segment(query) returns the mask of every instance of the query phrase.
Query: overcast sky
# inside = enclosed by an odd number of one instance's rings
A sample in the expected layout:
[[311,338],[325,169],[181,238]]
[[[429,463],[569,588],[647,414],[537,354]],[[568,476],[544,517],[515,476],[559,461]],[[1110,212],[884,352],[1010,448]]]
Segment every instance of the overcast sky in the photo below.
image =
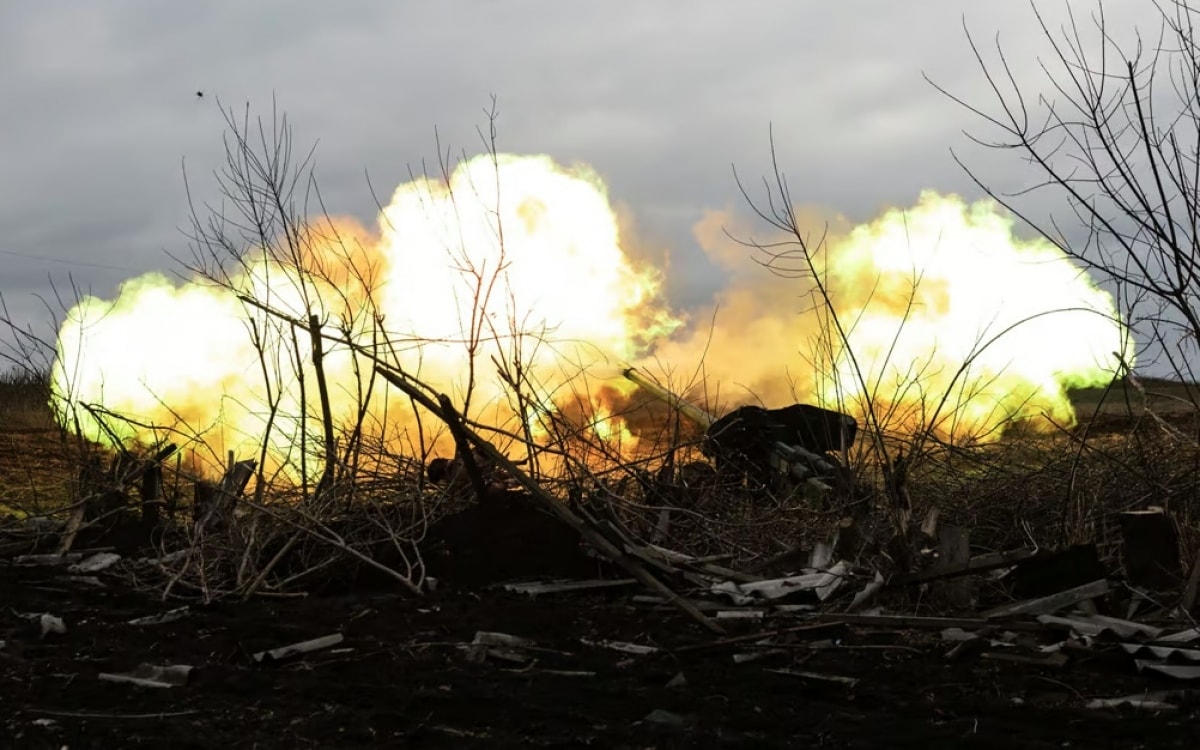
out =
[[[552,0],[360,2],[210,0],[202,3],[119,0],[3,0],[0,17],[0,290],[17,320],[39,320],[49,276],[65,283],[67,275],[105,297],[121,279],[149,270],[178,268],[165,252],[186,252],[179,229],[188,222],[181,163],[201,179],[219,167],[223,127],[215,101],[268,113],[273,95],[292,118],[301,144],[319,139],[317,177],[334,211],[373,216],[364,169],[385,197],[420,160],[435,157],[435,127],[444,142],[473,151],[492,94],[499,98],[500,147],[512,153],[546,153],[564,162],[587,161],[607,181],[613,200],[630,208],[640,233],[670,247],[678,270],[669,293],[683,305],[703,298],[715,283],[690,231],[705,210],[739,204],[730,164],[752,177],[767,168],[768,128],[772,127],[796,197],[864,221],[889,205],[911,205],[923,187],[979,195],[950,157],[950,147],[962,149],[1000,184],[1028,178],[1017,159],[998,159],[970,148],[960,131],[974,121],[922,79],[924,73],[954,91],[987,99],[963,30],[964,23],[986,43],[999,34],[1021,77],[1032,76],[1044,43],[1027,2],[852,0],[729,0],[565,2]],[[1106,2],[1110,24],[1123,25],[1149,7],[1144,0]],[[1054,18],[1062,17],[1062,1],[1039,3]]]

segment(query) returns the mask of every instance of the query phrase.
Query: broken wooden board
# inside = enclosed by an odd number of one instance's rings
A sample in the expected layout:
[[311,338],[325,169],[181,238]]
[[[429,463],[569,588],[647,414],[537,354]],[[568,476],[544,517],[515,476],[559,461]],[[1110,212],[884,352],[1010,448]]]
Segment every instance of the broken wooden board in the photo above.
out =
[[1012,566],[1019,562],[1033,557],[1039,553],[1036,548],[1030,547],[1008,551],[983,554],[970,558],[966,564],[958,567],[934,568],[913,573],[894,576],[889,580],[889,585],[906,585],[977,574]]
[[987,620],[994,620],[1023,615],[1031,615],[1050,614],[1089,599],[1106,595],[1112,589],[1108,579],[1101,579],[1056,594],[997,607],[984,613],[983,617]]
[[540,595],[625,587],[639,583],[635,578],[609,580],[605,579],[592,580],[543,581],[533,582],[504,584],[502,588],[509,592],[523,594],[532,598]]

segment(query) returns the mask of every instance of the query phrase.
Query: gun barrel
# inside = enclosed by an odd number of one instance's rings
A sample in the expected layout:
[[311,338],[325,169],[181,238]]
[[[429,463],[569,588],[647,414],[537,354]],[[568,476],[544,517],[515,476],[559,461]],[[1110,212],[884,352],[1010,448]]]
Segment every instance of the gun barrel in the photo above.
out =
[[659,400],[678,411],[702,428],[707,430],[715,420],[714,416],[697,406],[676,395],[649,379],[633,368],[628,368],[623,371],[624,377],[648,392]]

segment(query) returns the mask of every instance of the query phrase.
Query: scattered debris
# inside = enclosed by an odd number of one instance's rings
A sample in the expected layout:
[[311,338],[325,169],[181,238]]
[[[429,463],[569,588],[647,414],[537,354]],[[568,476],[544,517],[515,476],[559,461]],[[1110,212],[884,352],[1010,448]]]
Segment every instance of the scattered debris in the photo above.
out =
[[268,660],[276,661],[296,655],[308,653],[330,647],[343,642],[344,637],[340,632],[330,635],[309,640],[266,651],[261,651],[253,654],[254,661],[261,662]]
[[634,655],[647,655],[656,653],[660,650],[655,647],[626,642],[603,640],[598,641],[585,638],[580,638],[580,642],[588,646],[612,650]]
[[984,613],[984,618],[991,620],[1023,615],[1049,614],[1061,610],[1085,600],[1102,596],[1108,593],[1111,587],[1108,580],[1101,579],[1060,593],[995,608]]
[[1086,707],[1092,709],[1117,708],[1125,706],[1148,710],[1176,710],[1179,706],[1169,699],[1180,697],[1179,693],[1172,691],[1156,691],[1114,698],[1104,699],[1093,699],[1087,702]]
[[982,658],[997,661],[1002,661],[1044,667],[1062,667],[1068,663],[1069,657],[1060,651],[1039,655],[1012,653],[1002,651],[982,653]]
[[25,612],[14,612],[13,614],[22,619],[37,624],[40,639],[52,634],[61,635],[66,634],[67,630],[65,621],[60,617],[49,613]]
[[742,610],[718,610],[715,614],[716,619],[740,619],[759,620],[765,617],[767,611],[760,609],[744,609]]
[[775,600],[801,593],[810,592],[820,601],[825,601],[840,587],[847,577],[848,567],[845,562],[839,562],[828,569],[779,579],[768,580],[751,583],[736,583],[732,581],[725,581],[712,585],[712,593],[726,595],[734,604],[749,604],[762,599]]
[[191,609],[185,605],[156,615],[149,615],[135,618],[128,621],[127,624],[131,625],[140,626],[163,624],[179,620],[189,615]]
[[[561,657],[570,657],[570,653],[538,646],[534,640],[499,632],[477,631],[471,643],[459,645],[466,654],[469,662],[482,663],[489,657],[505,661],[532,666],[536,660],[535,655],[551,655]],[[568,670],[571,676],[584,676],[581,672]],[[554,670],[541,670],[545,673],[550,673]]]
[[503,633],[478,631],[470,644],[464,644],[462,648],[466,652],[468,661],[475,663],[481,663],[489,657],[517,663],[523,663],[531,661],[532,657],[520,650],[533,647],[534,642],[528,639]]
[[84,554],[80,552],[70,552],[62,554],[37,554],[21,555],[14,558],[13,562],[18,565],[29,566],[67,566],[75,564],[84,558]]
[[856,678],[805,671],[788,669],[769,669],[768,672],[785,675],[799,677],[804,679],[842,684],[848,687],[855,687],[860,681]]
[[102,571],[110,567],[122,559],[120,555],[113,552],[100,552],[82,559],[79,562],[69,565],[68,570],[73,573],[94,573]]
[[675,713],[661,709],[654,709],[642,719],[643,723],[663,728],[675,730],[682,730],[686,728],[688,721],[685,717]]
[[545,594],[563,593],[630,586],[636,584],[638,580],[631,578],[613,580],[561,581],[532,582],[507,584],[503,586],[504,590],[533,597]]
[[46,613],[42,613],[38,618],[41,630],[41,637],[44,638],[50,634],[54,634],[61,635],[66,633],[67,629],[64,620],[60,617]]
[[1142,660],[1135,660],[1135,664],[1139,671],[1146,670],[1159,673],[1179,680],[1191,680],[1200,679],[1200,665],[1190,665],[1170,664],[1162,662]]
[[98,677],[103,681],[132,684],[143,687],[162,688],[180,687],[186,684],[193,667],[189,665],[174,665],[158,666],[144,663],[130,673],[100,673]]

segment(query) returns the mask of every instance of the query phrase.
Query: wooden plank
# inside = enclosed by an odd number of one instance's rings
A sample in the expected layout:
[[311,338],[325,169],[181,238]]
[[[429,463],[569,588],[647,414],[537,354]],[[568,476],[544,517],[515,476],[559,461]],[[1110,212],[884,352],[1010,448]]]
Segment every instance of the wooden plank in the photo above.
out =
[[1111,590],[1108,579],[1100,579],[1053,595],[997,607],[984,613],[984,619],[993,620],[1020,615],[1030,615],[1049,614],[1086,600],[1107,594]]
[[[914,616],[900,615],[876,615],[845,613],[829,613],[815,616],[807,619],[818,622],[839,622],[852,625],[898,629],[943,629],[947,628],[978,629],[995,627],[995,622],[979,618]],[[1046,627],[1037,622],[1015,622],[1003,624],[1006,629],[1026,631],[1042,631]]]
[[973,557],[960,567],[936,568],[909,574],[895,576],[889,580],[888,586],[907,585],[987,572],[1010,566],[1039,554],[1037,549],[1031,547],[1002,552],[989,553]]
[[509,592],[523,594],[533,597],[545,594],[563,593],[628,586],[637,583],[636,579],[629,578],[625,579],[605,580],[582,580],[551,582],[532,582],[526,583],[504,584],[503,589]]

